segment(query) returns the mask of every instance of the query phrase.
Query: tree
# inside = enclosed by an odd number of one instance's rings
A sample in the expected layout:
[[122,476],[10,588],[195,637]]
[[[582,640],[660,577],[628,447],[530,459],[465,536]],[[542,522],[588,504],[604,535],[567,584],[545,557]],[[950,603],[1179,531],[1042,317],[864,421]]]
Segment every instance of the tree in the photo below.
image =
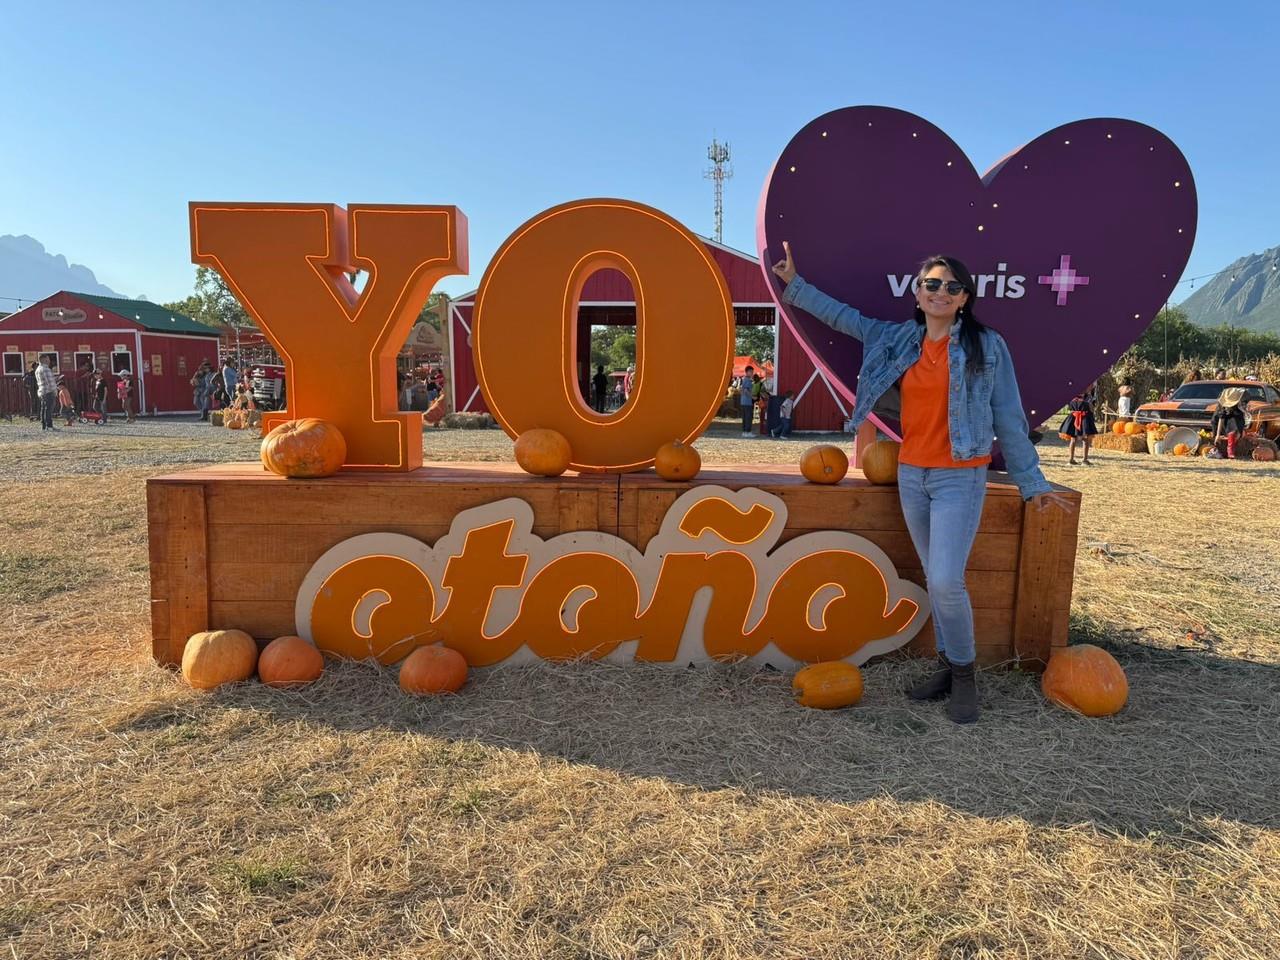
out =
[[429,297],[420,312],[416,322],[427,322],[439,332],[442,328],[442,316],[445,310],[448,299],[447,295],[439,292],[433,292]]
[[625,370],[629,365],[634,364],[636,358],[635,327],[622,325],[593,326],[591,333],[591,366],[593,371],[597,365],[603,365],[607,371]]
[[774,327],[770,325],[744,325],[737,327],[736,353],[741,356],[750,356],[761,362],[774,362]]
[[254,326],[248,315],[218,272],[209,266],[197,266],[194,293],[182,300],[162,305],[167,308],[190,317],[198,322],[211,326],[227,325],[234,328],[249,329]]
[[1192,323],[1180,308],[1171,307],[1160,312],[1153,323],[1126,355],[1158,367],[1164,367],[1166,356],[1170,366],[1183,359],[1206,362],[1219,362],[1232,366],[1248,361],[1261,359],[1272,353],[1280,353],[1280,337],[1223,325],[1215,328],[1200,327]]

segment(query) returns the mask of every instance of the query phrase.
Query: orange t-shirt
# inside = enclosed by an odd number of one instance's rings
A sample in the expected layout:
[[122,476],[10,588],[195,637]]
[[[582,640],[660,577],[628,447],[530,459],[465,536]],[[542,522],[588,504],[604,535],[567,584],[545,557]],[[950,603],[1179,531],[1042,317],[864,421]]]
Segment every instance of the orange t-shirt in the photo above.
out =
[[989,464],[992,457],[986,456],[960,461],[952,458],[948,419],[949,363],[949,336],[932,342],[927,337],[923,340],[921,357],[902,377],[901,388],[903,440],[898,461],[922,468],[945,467],[974,467]]

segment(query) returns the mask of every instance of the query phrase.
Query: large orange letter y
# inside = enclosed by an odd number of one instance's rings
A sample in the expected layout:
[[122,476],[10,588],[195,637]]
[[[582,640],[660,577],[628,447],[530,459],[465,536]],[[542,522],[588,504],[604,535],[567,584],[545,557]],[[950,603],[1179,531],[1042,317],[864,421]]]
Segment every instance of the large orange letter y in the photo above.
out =
[[[335,422],[347,440],[347,468],[408,471],[422,465],[421,413],[398,411],[395,358],[434,285],[444,276],[468,273],[467,221],[457,207],[368,205],[204,203],[190,204],[192,261],[216,268],[286,363],[287,411],[264,415],[263,432],[286,419],[316,417]],[[370,273],[363,294],[356,291],[346,276],[359,268]]]

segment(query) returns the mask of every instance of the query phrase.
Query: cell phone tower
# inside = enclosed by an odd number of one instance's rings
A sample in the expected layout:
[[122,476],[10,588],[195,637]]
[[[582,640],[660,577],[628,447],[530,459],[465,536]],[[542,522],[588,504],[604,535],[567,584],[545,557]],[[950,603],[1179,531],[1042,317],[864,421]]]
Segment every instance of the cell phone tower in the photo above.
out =
[[728,143],[721,143],[714,139],[707,152],[708,159],[712,161],[712,166],[704,172],[704,177],[713,181],[714,187],[714,205],[715,241],[723,244],[723,182],[732,177],[733,171],[730,162],[730,147]]

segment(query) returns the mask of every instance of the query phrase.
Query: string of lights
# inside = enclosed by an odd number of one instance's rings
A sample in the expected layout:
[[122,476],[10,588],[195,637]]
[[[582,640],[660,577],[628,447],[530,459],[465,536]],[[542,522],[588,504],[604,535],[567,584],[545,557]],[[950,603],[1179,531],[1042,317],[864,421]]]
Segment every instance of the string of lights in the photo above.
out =
[[[1175,288],[1188,284],[1190,289],[1194,289],[1196,281],[1215,278],[1224,274],[1231,273],[1234,265],[1214,272],[1190,277],[1184,277],[1175,283]],[[18,310],[22,309],[24,304],[29,305],[44,298],[18,297],[0,295],[0,301],[16,303]],[[1272,257],[1271,268],[1273,272],[1280,271],[1280,258]],[[1234,274],[1230,277],[1234,281]]]

